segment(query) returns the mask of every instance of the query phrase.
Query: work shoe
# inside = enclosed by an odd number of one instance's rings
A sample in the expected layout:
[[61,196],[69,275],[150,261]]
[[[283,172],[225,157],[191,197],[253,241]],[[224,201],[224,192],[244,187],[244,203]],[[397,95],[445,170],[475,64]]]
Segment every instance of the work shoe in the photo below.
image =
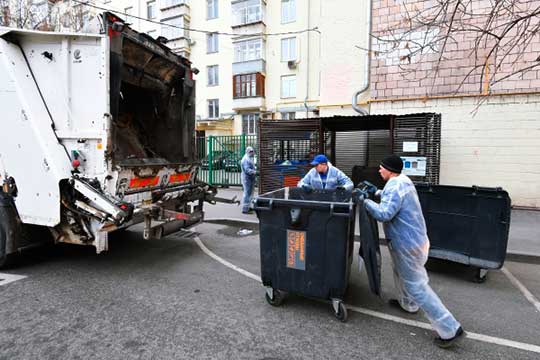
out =
[[464,337],[465,333],[461,326],[460,326],[453,337],[449,339],[443,339],[439,337],[434,338],[434,342],[438,347],[443,348],[448,348],[454,345]]
[[418,310],[414,311],[410,311],[403,308],[400,303],[397,299],[390,299],[389,298],[388,303],[391,307],[397,308],[402,311],[409,314],[414,314],[418,313]]

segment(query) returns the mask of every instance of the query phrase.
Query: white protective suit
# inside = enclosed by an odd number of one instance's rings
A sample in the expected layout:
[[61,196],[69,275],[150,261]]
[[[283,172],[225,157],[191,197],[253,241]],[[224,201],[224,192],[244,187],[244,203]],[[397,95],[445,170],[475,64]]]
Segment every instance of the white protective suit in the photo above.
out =
[[314,189],[318,189],[335,190],[338,186],[342,186],[344,188],[348,191],[351,191],[353,188],[353,182],[341,171],[335,167],[328,163],[328,167],[327,174],[325,181],[322,180],[320,175],[317,171],[315,167],[310,170],[299,182],[297,186],[301,188],[304,184],[310,186]]
[[402,174],[389,180],[382,191],[380,204],[368,199],[364,203],[366,210],[377,220],[383,223],[386,237],[389,241],[389,249],[392,259],[396,287],[399,293],[399,302],[404,309],[413,312],[422,309],[436,331],[442,339],[448,339],[453,337],[460,326],[460,324],[442,303],[440,299],[428,284],[429,280],[427,272],[424,266],[428,258],[429,244],[425,222],[415,186],[406,175]]

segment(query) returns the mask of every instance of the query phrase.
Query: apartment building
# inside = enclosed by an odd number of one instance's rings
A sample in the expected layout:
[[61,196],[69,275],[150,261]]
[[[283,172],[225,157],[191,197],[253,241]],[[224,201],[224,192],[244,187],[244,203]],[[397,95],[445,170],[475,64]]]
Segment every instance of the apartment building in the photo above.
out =
[[202,9],[193,8],[192,27],[209,29],[227,34],[206,34],[206,47],[191,46],[191,60],[202,69],[197,90],[198,100],[199,129],[209,134],[220,132],[232,121],[231,134],[256,134],[258,121],[262,118],[287,119],[355,113],[351,105],[352,96],[366,81],[366,54],[355,46],[365,46],[367,10],[366,5],[355,1],[341,1],[337,4],[319,0],[305,1],[293,0],[270,1],[258,0],[208,0],[197,3]]

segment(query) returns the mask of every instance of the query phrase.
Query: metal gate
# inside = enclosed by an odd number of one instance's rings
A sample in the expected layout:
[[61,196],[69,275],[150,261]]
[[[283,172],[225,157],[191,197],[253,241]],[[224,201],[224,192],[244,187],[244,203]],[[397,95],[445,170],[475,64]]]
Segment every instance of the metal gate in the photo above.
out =
[[311,168],[310,162],[317,153],[325,153],[330,161],[348,175],[355,184],[366,179],[381,188],[385,185],[378,172],[380,161],[388,154],[395,153],[404,159],[404,171],[413,181],[439,184],[440,159],[441,115],[432,113],[395,115],[337,116],[326,118],[315,118],[284,121],[264,120],[259,122],[260,159],[259,163],[260,175],[260,193],[264,193],[288,186],[295,186],[298,182]]
[[241,186],[241,169],[240,162],[245,153],[245,150],[249,145],[255,149],[255,160],[256,164],[258,155],[257,146],[257,135],[234,135],[232,136],[215,136],[199,137],[197,140],[199,158],[201,162],[201,169],[199,174],[199,178],[211,185],[224,186]]

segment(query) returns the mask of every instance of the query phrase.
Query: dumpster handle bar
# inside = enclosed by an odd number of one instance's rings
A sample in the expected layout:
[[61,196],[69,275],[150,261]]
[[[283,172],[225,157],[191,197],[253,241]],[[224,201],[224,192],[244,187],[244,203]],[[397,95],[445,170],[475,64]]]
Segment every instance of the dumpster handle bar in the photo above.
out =
[[344,213],[340,212],[334,212],[334,203],[331,203],[330,206],[330,216],[343,217],[345,217],[350,218],[352,215],[352,205],[353,204],[349,205],[348,212]]
[[268,206],[260,206],[259,204],[263,202],[265,200],[261,201],[263,199],[257,199],[255,202],[254,206],[254,210],[271,211],[273,207],[273,199],[266,200],[268,201]]
[[[350,218],[353,214],[353,204],[348,204],[347,209],[343,208],[345,204],[341,205],[335,206],[337,204],[331,203],[329,204],[330,212],[331,216],[341,217],[345,217]],[[266,199],[257,198],[254,203],[253,209],[263,211],[271,211],[274,206],[274,198]],[[309,202],[300,202],[295,205],[301,208],[308,207],[312,207],[317,204],[311,201]],[[339,210],[347,210],[347,212],[339,212]],[[322,204],[318,204],[319,209]],[[279,200],[275,203],[279,204]]]

